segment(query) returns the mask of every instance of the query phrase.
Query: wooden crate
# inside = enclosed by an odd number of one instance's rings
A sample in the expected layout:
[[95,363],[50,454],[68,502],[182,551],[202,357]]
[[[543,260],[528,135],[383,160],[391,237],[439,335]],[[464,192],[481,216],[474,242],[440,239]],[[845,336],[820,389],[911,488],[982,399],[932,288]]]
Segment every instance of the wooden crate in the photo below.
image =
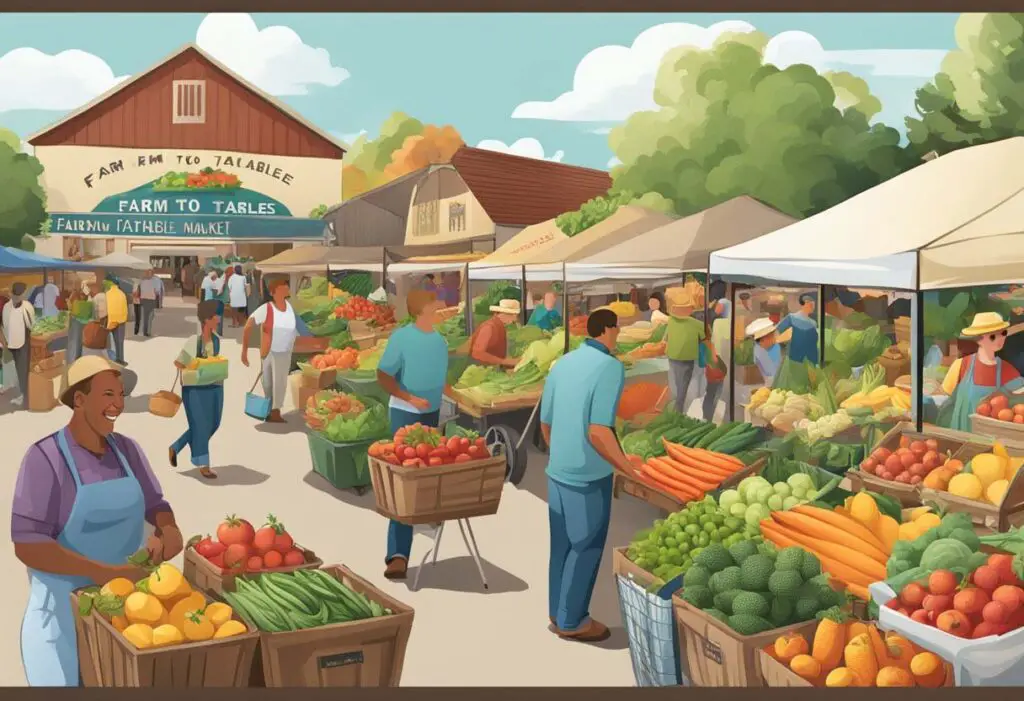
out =
[[235,614],[235,619],[246,623],[251,632],[228,638],[156,648],[138,649],[113,627],[107,619],[94,611],[84,617],[78,614],[78,592],[71,594],[71,603],[74,614],[82,685],[89,687],[148,688],[247,687],[249,683],[253,661],[259,637],[254,626]]
[[681,653],[686,660],[691,685],[703,687],[761,687],[766,684],[761,666],[761,652],[764,647],[774,642],[779,636],[789,633],[797,633],[809,638],[816,628],[817,622],[812,620],[750,636],[741,636],[719,620],[690,605],[677,594],[672,597],[679,633]]
[[322,569],[356,591],[392,610],[393,614],[388,616],[283,633],[259,633],[259,655],[253,670],[252,685],[271,687],[395,687],[399,686],[414,615],[413,609],[389,596],[342,565],[332,565]]
[[1008,446],[1024,446],[1024,424],[1003,421],[977,414],[971,414],[971,433],[998,440]]
[[373,457],[368,458],[377,511],[390,519],[407,524],[421,524],[491,515],[497,512],[504,487],[506,468],[506,456],[500,454],[486,459],[424,468],[395,466]]
[[[240,573],[223,572],[195,551],[195,547],[185,547],[183,573],[186,580],[198,590],[216,594],[226,591],[235,592],[235,579]],[[324,564],[313,551],[304,549],[297,545],[295,547],[302,552],[306,560],[303,565],[275,568],[247,574],[260,574],[268,572],[291,572],[298,569],[314,569],[319,568]]]
[[667,513],[674,513],[681,510],[686,504],[680,500],[653,486],[643,482],[633,476],[616,470],[613,480],[613,497],[618,498],[624,493],[647,503]]
[[[923,488],[921,494],[924,503],[933,502],[944,511],[970,514],[975,525],[999,532],[1007,532],[1011,526],[1020,526],[1024,521],[1024,479],[1024,467],[1017,472],[1014,480],[1009,486],[1002,502],[998,505],[957,496],[945,491]],[[991,445],[978,443],[967,443],[953,456],[966,465],[977,455],[991,451]],[[1011,446],[1006,449],[1014,457],[1024,456],[1024,449]]]
[[778,660],[766,649],[758,650],[760,666],[765,685],[769,687],[811,687],[815,685],[794,672],[787,666]]

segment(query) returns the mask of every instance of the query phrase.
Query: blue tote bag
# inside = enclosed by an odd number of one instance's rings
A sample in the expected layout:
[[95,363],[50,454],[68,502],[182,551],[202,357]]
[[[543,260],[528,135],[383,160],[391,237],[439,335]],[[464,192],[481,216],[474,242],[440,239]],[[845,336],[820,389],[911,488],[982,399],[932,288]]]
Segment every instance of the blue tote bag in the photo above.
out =
[[256,387],[260,384],[262,377],[262,370],[257,377],[255,382],[250,391],[246,394],[245,401],[245,414],[251,417],[262,421],[267,419],[271,411],[271,399],[261,394],[255,394]]

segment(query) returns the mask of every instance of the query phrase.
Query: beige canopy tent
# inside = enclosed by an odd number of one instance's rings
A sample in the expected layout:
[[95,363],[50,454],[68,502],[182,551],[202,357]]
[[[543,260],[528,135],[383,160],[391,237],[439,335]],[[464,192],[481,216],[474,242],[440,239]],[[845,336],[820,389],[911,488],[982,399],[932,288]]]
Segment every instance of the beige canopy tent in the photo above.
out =
[[915,290],[1002,284],[1021,281],[1024,258],[1024,136],[967,148],[938,157],[814,216],[753,240],[718,251],[711,256],[711,273],[725,277],[818,284]]
[[675,221],[594,253],[567,265],[569,271],[580,272],[601,268],[623,268],[633,270],[661,270],[665,272],[707,271],[711,253],[716,250],[753,239],[791,224],[797,220],[745,195],[734,198],[703,211]]
[[521,277],[524,268],[531,278],[550,280],[586,281],[593,278],[567,275],[567,265],[595,254],[609,247],[628,242],[636,237],[675,221],[675,217],[638,206],[629,205],[620,208],[608,218],[574,236],[534,247],[525,247],[515,256],[506,254],[499,258],[500,249],[493,254],[470,266],[472,277],[483,280],[513,279]]

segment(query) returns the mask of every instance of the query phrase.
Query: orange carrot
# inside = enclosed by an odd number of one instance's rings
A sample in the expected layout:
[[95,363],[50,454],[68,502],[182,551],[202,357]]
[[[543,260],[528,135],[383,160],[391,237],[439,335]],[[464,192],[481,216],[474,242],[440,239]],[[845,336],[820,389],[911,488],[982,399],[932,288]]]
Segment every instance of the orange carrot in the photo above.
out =
[[727,471],[730,475],[737,471],[742,466],[742,462],[738,467],[735,463],[729,461],[723,460],[721,454],[705,451],[698,453],[693,450],[680,445],[662,439],[664,445],[670,457],[678,460],[682,458],[690,457],[694,461],[702,465],[706,464],[714,466]]
[[731,469],[734,472],[739,469],[745,468],[746,464],[738,458],[729,454],[721,453],[702,448],[685,448],[687,451],[700,457],[722,463],[723,468]]
[[830,524],[844,531],[852,534],[861,540],[873,546],[884,554],[889,550],[881,540],[868,528],[848,515],[844,508],[844,513],[806,505],[799,505],[790,510],[791,512],[808,516]]
[[[884,580],[886,576],[886,567],[862,553],[841,545],[795,531],[780,525],[781,530],[792,540],[802,547],[815,553],[824,565],[824,558],[834,561],[859,574],[859,577],[849,577],[839,572],[834,573],[848,582],[869,584],[872,582]],[[783,512],[773,512],[771,517],[777,520],[778,514]]]
[[672,478],[690,485],[694,488],[704,492],[713,490],[718,487],[716,482],[701,477],[697,477],[686,470],[676,462],[667,458],[652,458],[648,462],[672,477]]
[[863,555],[878,563],[884,568],[888,558],[884,551],[876,547],[869,542],[862,539],[848,530],[814,518],[801,512],[793,511],[777,511],[772,514],[773,518],[788,529],[815,539],[819,539],[825,542],[838,544]]
[[680,462],[670,458],[659,458],[660,461],[668,465],[678,473],[688,476],[693,480],[704,486],[706,490],[713,490],[718,488],[723,479],[707,472],[702,468],[694,467]]
[[778,547],[783,548],[796,546],[812,552],[819,560],[825,572],[847,584],[859,585],[866,588],[873,582],[872,578],[846,565],[824,555],[811,547],[792,539],[789,534],[779,529],[780,527],[769,520],[761,521],[761,531],[764,538]]
[[649,463],[646,463],[640,467],[647,476],[659,484],[677,491],[686,495],[689,500],[694,500],[702,497],[703,495],[696,492],[694,488],[682,482],[676,480],[657,467]]
[[641,471],[632,476],[645,485],[658,491],[663,492],[678,500],[684,504],[691,500],[690,496],[663,484],[657,482]]
[[686,465],[705,473],[707,477],[711,477],[720,482],[732,476],[733,471],[724,469],[703,461],[699,458],[690,453],[679,451],[675,451],[674,453],[670,453],[668,457],[662,459],[670,459],[682,465]]

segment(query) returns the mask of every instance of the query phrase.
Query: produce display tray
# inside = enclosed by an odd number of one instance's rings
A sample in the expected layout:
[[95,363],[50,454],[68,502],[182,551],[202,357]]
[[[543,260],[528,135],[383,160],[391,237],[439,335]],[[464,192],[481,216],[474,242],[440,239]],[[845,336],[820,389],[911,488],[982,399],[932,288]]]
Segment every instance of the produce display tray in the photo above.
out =
[[[613,497],[617,498],[622,494],[626,494],[645,502],[668,513],[674,513],[683,508],[687,503],[652,485],[631,474],[615,471],[613,482]],[[716,492],[736,486],[741,481],[747,477],[760,473],[767,464],[767,458],[760,458],[731,476],[722,483]]]
[[[130,642],[104,617],[92,611],[84,617],[79,614],[78,592],[72,592],[71,603],[75,618],[75,632],[78,644],[79,666],[82,684],[87,687],[148,688],[248,687],[259,635],[254,626],[236,614],[232,617],[246,624],[250,632],[227,638],[155,648],[138,649]],[[204,594],[209,603],[213,600]]]
[[975,434],[992,438],[1009,445],[1024,446],[1024,424],[1002,421],[977,414],[971,414],[971,432]]
[[[921,489],[922,503],[934,503],[946,512],[958,512],[970,515],[974,524],[998,532],[1006,532],[1012,527],[1020,527],[1024,522],[1024,468],[1017,472],[1016,477],[1007,490],[1002,502],[998,505],[958,496],[945,491],[926,488]],[[976,456],[991,450],[991,445],[971,442],[964,445],[954,456],[965,465]],[[1024,449],[1010,445],[1007,449],[1012,458],[1024,455]]]
[[399,687],[414,616],[413,609],[391,597],[343,565],[331,565],[321,569],[342,582],[351,589],[392,610],[393,615],[282,633],[258,632],[259,652],[252,669],[253,685],[275,688],[288,687],[318,688]]
[[[238,574],[222,572],[206,559],[197,553],[194,547],[186,547],[184,553],[183,575],[196,589],[216,595],[224,591],[234,592],[236,585],[235,580]],[[296,544],[295,547],[302,552],[306,560],[303,565],[284,567],[262,570],[258,573],[242,573],[250,575],[271,572],[291,572],[298,569],[318,569],[324,564],[313,551],[305,549]]]
[[507,463],[505,455],[499,454],[483,460],[428,467],[405,467],[393,465],[373,457],[368,457],[377,512],[392,520],[411,525],[440,523],[445,521],[491,515],[497,512],[503,491]]
[[742,636],[720,621],[685,602],[678,593],[672,596],[681,647],[681,658],[685,660],[691,682],[694,686],[707,687],[764,687],[765,680],[761,665],[761,652],[765,646],[773,643],[781,635],[796,633],[809,637],[816,629],[817,621],[813,620],[784,627],[749,636]]

